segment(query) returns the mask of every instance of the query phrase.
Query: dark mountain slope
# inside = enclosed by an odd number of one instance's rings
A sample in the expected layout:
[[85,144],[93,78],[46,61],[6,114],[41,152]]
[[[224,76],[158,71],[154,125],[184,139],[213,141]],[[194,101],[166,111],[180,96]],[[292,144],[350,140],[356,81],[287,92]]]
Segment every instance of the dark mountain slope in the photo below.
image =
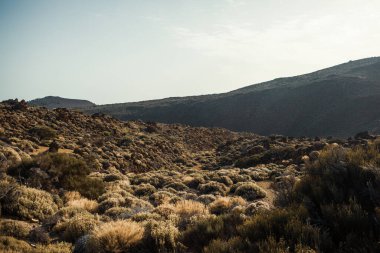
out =
[[224,94],[176,98],[130,103],[98,106],[85,109],[88,113],[101,112],[110,114],[123,120],[138,119],[168,123],[182,123],[194,126],[223,127],[238,131],[251,131],[261,134],[279,134],[299,136],[305,135],[312,136],[317,135],[348,136],[364,130],[380,132],[380,58],[370,58],[343,64],[308,74],[294,77],[276,79],[271,81],[250,86]]
[[95,104],[87,100],[73,99],[64,98],[56,96],[48,96],[46,97],[32,100],[28,102],[28,103],[32,105],[43,106],[51,109],[54,108],[75,108],[82,107],[95,106]]

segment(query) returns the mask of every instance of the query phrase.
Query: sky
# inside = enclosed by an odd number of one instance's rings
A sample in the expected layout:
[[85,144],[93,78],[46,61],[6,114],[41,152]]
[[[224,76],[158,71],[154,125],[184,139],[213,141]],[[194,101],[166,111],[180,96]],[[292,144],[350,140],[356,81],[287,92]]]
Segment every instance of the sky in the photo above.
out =
[[177,96],[186,96],[226,92],[246,86],[280,77],[292,76],[306,73],[352,60],[380,55],[380,1],[376,0],[213,0],[126,0],[122,1],[112,0],[62,0],[0,0],[0,100],[16,98],[29,100],[50,95],[72,98],[88,99],[98,104],[128,102]]

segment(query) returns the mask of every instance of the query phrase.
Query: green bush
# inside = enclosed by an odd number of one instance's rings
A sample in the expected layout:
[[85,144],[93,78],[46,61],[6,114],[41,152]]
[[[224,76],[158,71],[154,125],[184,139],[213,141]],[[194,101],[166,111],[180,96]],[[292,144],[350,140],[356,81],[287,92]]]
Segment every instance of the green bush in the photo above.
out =
[[84,196],[92,199],[96,198],[104,192],[104,184],[101,179],[89,177],[91,170],[84,161],[70,154],[50,153],[36,157],[34,160],[24,162],[19,166],[9,169],[8,173],[22,181],[26,181],[30,185],[34,187],[41,187],[46,190],[58,189],[62,188],[71,191],[77,191]]
[[57,135],[56,131],[53,129],[49,127],[45,126],[38,126],[31,128],[29,131],[30,134],[40,139],[41,140],[46,140],[55,138]]
[[26,220],[35,219],[42,220],[54,214],[58,209],[58,208],[52,196],[47,192],[40,190],[23,186],[21,186],[11,190],[6,197],[2,200],[2,209],[5,213],[9,215],[16,216],[22,219],[28,219]]

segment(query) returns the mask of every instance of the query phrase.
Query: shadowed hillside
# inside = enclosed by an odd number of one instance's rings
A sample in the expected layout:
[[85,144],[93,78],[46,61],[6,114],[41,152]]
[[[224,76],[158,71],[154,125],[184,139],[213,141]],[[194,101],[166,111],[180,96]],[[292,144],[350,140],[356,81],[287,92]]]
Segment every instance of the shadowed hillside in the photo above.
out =
[[87,113],[101,112],[109,114],[123,120],[137,119],[167,123],[182,123],[194,126],[221,127],[237,131],[249,131],[265,135],[272,134],[280,134],[294,136],[348,136],[360,131],[368,130],[375,133],[380,133],[380,78],[380,57],[354,61],[308,74],[294,77],[276,79],[271,81],[253,85],[224,94],[174,98],[130,103],[104,105],[83,109]]

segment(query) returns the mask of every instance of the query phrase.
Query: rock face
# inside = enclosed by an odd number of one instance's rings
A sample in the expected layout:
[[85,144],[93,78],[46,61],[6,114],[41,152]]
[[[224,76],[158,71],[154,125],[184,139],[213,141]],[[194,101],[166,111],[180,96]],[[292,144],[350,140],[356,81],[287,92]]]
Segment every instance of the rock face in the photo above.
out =
[[188,124],[192,126],[221,127],[236,131],[249,131],[264,135],[279,134],[290,136],[337,136],[346,137],[365,130],[380,134],[380,79],[380,57],[350,62],[304,75],[287,78],[280,78],[271,81],[253,85],[234,91],[222,94],[165,99],[140,102],[97,106],[84,109],[85,112],[92,113],[98,112],[112,115],[123,120],[134,120],[155,121],[165,123],[177,123]]
[[29,101],[28,103],[32,105],[42,106],[45,107],[53,109],[54,108],[75,108],[84,107],[95,106],[95,104],[89,101],[85,100],[75,99],[71,99],[54,96],[48,96],[46,97],[37,99]]

